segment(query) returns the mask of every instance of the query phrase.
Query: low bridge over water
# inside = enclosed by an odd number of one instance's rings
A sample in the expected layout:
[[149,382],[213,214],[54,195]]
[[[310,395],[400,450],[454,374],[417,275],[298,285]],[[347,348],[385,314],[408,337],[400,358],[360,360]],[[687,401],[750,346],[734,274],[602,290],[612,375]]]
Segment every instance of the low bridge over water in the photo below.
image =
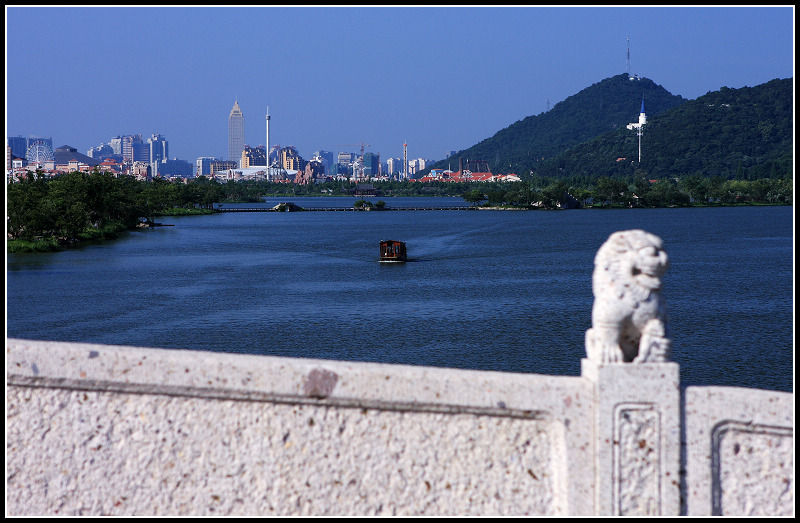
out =
[[477,208],[471,207],[418,207],[385,207],[380,209],[374,208],[336,207],[307,207],[283,208],[283,209],[263,207],[221,207],[214,211],[227,213],[234,212],[290,212],[313,211],[410,211],[433,210],[474,210]]

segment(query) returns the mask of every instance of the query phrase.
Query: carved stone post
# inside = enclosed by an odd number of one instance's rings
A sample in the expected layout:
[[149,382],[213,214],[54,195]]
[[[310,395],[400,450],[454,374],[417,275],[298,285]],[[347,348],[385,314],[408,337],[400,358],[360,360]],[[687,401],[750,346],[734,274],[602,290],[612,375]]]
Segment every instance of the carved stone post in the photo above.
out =
[[661,292],[661,278],[670,264],[660,238],[639,230],[615,232],[597,252],[593,277],[594,304],[592,314],[592,328],[586,332],[587,358],[582,360],[582,376],[593,383],[595,395],[595,515],[638,515],[664,516],[680,514],[680,397],[678,364],[668,361],[671,345],[668,335],[666,314]]

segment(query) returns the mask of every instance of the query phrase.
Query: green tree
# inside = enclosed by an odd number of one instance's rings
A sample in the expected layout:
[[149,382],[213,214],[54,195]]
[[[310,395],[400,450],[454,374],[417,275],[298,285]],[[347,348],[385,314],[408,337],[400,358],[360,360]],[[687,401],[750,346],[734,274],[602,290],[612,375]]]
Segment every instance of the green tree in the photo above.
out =
[[483,192],[476,189],[469,191],[462,194],[462,198],[467,202],[475,205],[484,199]]
[[543,188],[541,192],[544,205],[549,208],[554,208],[559,207],[562,202],[566,200],[565,193],[567,193],[569,186],[563,181],[557,180],[552,182],[544,188]]
[[46,205],[49,186],[42,171],[38,170],[34,173],[28,173],[20,182],[7,185],[7,220],[9,232],[12,234],[12,238],[30,240],[46,235],[52,230],[55,209],[50,206]]
[[606,203],[617,204],[624,202],[624,194],[628,189],[626,184],[618,180],[615,180],[608,177],[601,177],[595,182],[595,186],[592,192],[593,197],[597,203],[604,204]]
[[87,174],[78,172],[64,174],[49,182],[49,191],[46,199],[43,203],[52,210],[52,229],[50,233],[65,242],[74,239],[89,226],[90,208],[87,204]]

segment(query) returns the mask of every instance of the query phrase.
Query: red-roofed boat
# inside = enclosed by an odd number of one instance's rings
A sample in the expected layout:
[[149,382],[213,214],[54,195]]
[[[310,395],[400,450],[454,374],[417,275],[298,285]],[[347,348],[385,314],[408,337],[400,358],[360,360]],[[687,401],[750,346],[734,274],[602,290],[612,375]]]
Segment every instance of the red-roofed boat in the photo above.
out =
[[407,258],[406,245],[404,242],[393,240],[382,240],[380,243],[380,262],[405,262]]

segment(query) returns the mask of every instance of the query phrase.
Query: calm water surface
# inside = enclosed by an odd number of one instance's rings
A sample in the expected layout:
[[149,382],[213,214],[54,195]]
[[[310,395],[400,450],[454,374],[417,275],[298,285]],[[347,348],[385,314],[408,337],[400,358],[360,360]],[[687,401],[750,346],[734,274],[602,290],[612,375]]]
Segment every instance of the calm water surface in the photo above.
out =
[[[748,207],[744,208],[542,211],[449,211],[238,213],[163,219],[174,226],[126,233],[120,240],[57,253],[7,256],[7,335],[11,337],[434,366],[579,376],[585,330],[591,326],[591,275],[596,251],[613,231],[639,227],[662,237],[672,262],[664,288],[673,340],[673,359],[680,364],[682,383],[738,386],[793,391],[793,207]],[[406,240],[411,263],[384,265],[377,262],[380,239]],[[467,205],[459,198],[384,198],[388,205]],[[288,200],[301,206],[352,206],[353,198],[296,198]],[[271,199],[264,206],[287,200]]]

